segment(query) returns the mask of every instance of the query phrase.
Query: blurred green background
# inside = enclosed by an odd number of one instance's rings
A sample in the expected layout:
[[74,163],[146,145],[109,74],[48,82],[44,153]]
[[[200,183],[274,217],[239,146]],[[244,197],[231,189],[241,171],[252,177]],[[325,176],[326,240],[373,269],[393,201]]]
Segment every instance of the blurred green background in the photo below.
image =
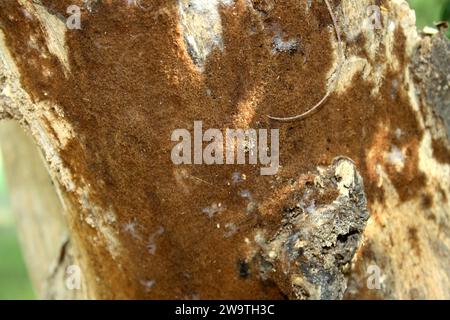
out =
[[13,219],[10,210],[3,168],[3,161],[0,153],[0,299],[33,299],[34,295],[27,273],[21,253],[17,237],[14,227]]
[[[2,166],[3,164],[1,154],[0,156],[0,299],[31,299],[35,297],[29,280],[21,253],[16,233],[15,234],[14,223],[10,210],[4,174]],[[409,0],[412,6],[416,11],[417,23],[420,30],[427,25],[432,27],[434,22],[445,20],[450,21],[450,0]]]
[[[426,26],[434,26],[434,22],[443,21],[450,21],[450,0],[409,0],[409,2],[413,8],[416,12],[417,24],[420,31]],[[448,30],[447,35],[450,39],[450,30]]]

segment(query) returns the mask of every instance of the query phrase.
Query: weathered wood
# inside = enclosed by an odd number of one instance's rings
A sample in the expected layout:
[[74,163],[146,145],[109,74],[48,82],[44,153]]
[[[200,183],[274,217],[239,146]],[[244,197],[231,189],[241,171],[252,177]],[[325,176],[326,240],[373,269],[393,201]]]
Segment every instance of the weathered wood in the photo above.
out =
[[[414,15],[404,0],[379,1],[357,0],[329,1],[343,39],[342,47],[345,57],[340,74],[333,74],[339,62],[339,49],[332,18],[324,1],[200,1],[54,1],[0,0],[0,117],[17,120],[39,146],[62,205],[50,204],[57,197],[33,178],[38,170],[32,163],[22,177],[15,172],[26,165],[32,148],[20,142],[24,138],[13,130],[17,142],[1,139],[7,154],[9,178],[26,256],[39,255],[39,265],[28,264],[41,297],[58,298],[298,298],[302,299],[365,298],[413,299],[418,298],[450,298],[450,188],[448,42],[443,35],[432,36],[417,34]],[[192,129],[194,121],[203,121],[205,128],[280,129],[281,166],[275,176],[260,176],[260,165],[175,165],[171,162],[172,132],[177,129]],[[82,269],[83,286],[80,292],[68,292],[61,283],[65,267],[73,262]],[[270,120],[267,115],[282,117],[304,113],[332,89],[330,97],[315,113],[300,121],[285,123]],[[80,29],[66,29],[68,5],[78,5],[81,10]],[[50,205],[55,225],[30,225]],[[375,29],[368,21],[368,7],[378,3],[382,19]],[[41,271],[54,262],[58,266],[55,281],[46,280],[52,273]],[[67,231],[70,246],[61,259],[61,244]],[[379,272],[379,287],[368,284],[374,270]],[[47,236],[34,244],[35,233],[49,228]],[[24,218],[24,208],[30,206],[30,218]]]

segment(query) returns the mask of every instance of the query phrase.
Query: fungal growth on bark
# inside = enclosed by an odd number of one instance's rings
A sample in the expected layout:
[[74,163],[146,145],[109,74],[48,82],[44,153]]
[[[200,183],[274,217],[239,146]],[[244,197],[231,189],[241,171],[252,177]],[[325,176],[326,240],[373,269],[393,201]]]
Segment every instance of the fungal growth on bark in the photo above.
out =
[[[433,35],[417,31],[415,17],[406,0],[101,0],[0,0],[0,140],[12,203],[22,247],[34,287],[40,297],[56,299],[412,299],[450,299],[450,193],[449,42],[442,28]],[[275,157],[279,162],[272,174],[262,175],[261,170]],[[267,115],[280,117],[302,115],[282,122]],[[177,147],[181,139],[186,143],[182,154]],[[202,123],[200,135],[189,135]],[[236,147],[228,162],[229,146]],[[377,24],[370,23],[379,11]],[[175,153],[181,161],[172,161]]]

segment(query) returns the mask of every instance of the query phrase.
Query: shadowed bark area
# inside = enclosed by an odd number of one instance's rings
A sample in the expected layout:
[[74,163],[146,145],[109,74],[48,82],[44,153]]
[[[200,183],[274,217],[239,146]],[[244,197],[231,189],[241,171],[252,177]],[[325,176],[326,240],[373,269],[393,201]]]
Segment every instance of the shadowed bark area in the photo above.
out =
[[[448,124],[448,42],[442,34],[434,37],[417,34],[414,14],[404,0],[330,0],[331,15],[324,1],[290,0],[285,1],[199,0],[112,1],[0,0],[0,118],[9,118],[21,124],[39,146],[59,199],[58,210],[63,239],[54,242],[50,255],[39,253],[40,266],[29,265],[35,284],[43,298],[88,298],[246,299],[449,298],[450,283],[450,162]],[[274,176],[261,176],[261,165],[176,165],[171,161],[172,131],[183,128],[193,133],[194,121],[202,121],[204,129],[279,129],[280,167]],[[25,252],[37,246],[27,228],[57,229],[53,225],[34,226],[24,217],[21,190],[38,202],[44,188],[31,178],[16,174],[29,156],[17,146],[24,143],[15,129],[7,129],[1,136],[6,158],[12,159],[8,168],[13,200],[16,205]],[[318,102],[332,88],[332,94],[323,106],[305,120],[284,123],[268,119],[267,115],[285,117],[303,113]],[[64,269],[74,263],[82,272],[82,289],[74,293],[64,289]],[[80,29],[68,29],[65,24],[69,5],[80,6]],[[377,29],[368,24],[367,7],[379,5],[381,24]],[[340,53],[332,17],[336,16],[344,58],[340,74],[333,86]],[[380,272],[379,288],[369,288],[367,278],[374,265]],[[57,269],[49,268],[56,261]]]

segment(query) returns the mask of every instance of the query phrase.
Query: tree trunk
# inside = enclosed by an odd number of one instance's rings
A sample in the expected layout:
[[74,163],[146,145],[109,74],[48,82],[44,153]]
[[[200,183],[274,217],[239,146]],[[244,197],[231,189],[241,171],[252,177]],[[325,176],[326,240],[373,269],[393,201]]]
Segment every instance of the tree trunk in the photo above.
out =
[[[285,299],[417,299],[450,299],[450,89],[450,47],[444,35],[417,34],[414,14],[404,0],[260,1],[233,0],[134,0],[122,1],[0,0],[0,118],[4,118],[0,138],[19,234],[33,283],[41,298],[144,299]],[[206,129],[279,129],[280,165],[273,175],[261,175],[263,164],[173,164],[175,142],[171,138],[174,132],[192,133],[192,141],[200,120]],[[308,113],[289,122],[277,119]]]

